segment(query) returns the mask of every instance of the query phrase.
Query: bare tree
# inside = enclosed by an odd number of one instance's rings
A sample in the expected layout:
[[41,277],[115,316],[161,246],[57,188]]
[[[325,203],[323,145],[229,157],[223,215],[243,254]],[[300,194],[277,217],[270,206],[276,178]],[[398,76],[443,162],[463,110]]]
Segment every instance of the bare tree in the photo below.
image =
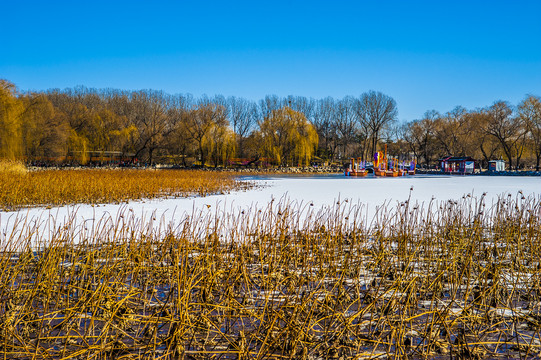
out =
[[524,122],[527,128],[529,137],[533,146],[533,152],[536,158],[536,171],[540,171],[541,149],[541,98],[536,96],[530,95],[519,104],[518,108],[519,116]]
[[434,154],[436,150],[436,141],[434,125],[435,121],[440,115],[435,111],[427,111],[422,120],[415,120],[405,124],[402,134],[404,138],[409,145],[416,158],[424,158],[426,167],[429,167],[434,157]]
[[134,123],[139,131],[139,141],[136,148],[135,157],[139,157],[142,153],[146,152],[150,164],[152,165],[154,160],[153,156],[155,151],[162,145],[162,139],[168,132],[173,130],[167,120],[166,112],[168,108],[167,98],[163,92],[158,92],[157,91],[141,91],[132,93],[133,113],[131,114]]
[[259,105],[261,110],[261,118],[265,118],[271,115],[272,111],[281,109],[282,107],[282,100],[276,95],[266,95],[265,98],[259,101]]
[[284,106],[289,106],[294,110],[303,113],[307,120],[313,123],[313,114],[315,105],[314,101],[303,96],[295,96],[289,95],[284,101]]
[[313,123],[318,133],[320,141],[319,140],[319,145],[323,150],[324,155],[334,161],[334,156],[336,151],[337,141],[337,136],[335,122],[336,118],[335,115],[335,100],[331,97],[327,97],[316,102],[313,113]]
[[497,101],[492,106],[485,110],[489,120],[484,125],[484,131],[488,134],[493,136],[499,141],[512,169],[513,169],[513,159],[516,159],[514,168],[518,170],[519,164],[523,151],[523,144],[527,131],[521,118],[517,116],[513,116],[513,108],[507,102],[501,101]]
[[344,158],[349,156],[348,148],[355,142],[358,128],[357,124],[358,122],[357,114],[354,110],[354,98],[350,96],[346,96],[341,100],[336,103],[335,120],[336,118],[336,128],[340,144],[342,147],[342,152],[341,157]]
[[434,127],[435,135],[443,149],[445,155],[462,156],[466,155],[464,148],[465,143],[462,135],[467,131],[467,125],[466,116],[467,112],[465,108],[457,107],[443,116],[439,116],[435,119],[435,125]]
[[382,131],[385,127],[395,121],[398,113],[396,103],[393,98],[380,92],[370,91],[362,94],[359,100],[358,115],[364,126],[370,130],[370,137],[372,142],[371,147],[371,153],[376,153],[378,141]]
[[355,99],[354,104],[353,102],[354,109],[357,115],[357,120],[358,122],[356,138],[359,145],[359,152],[362,157],[367,158],[371,158],[374,152],[376,151],[372,151],[372,146],[371,129],[368,125],[368,122],[364,121],[361,115],[363,111],[363,107],[362,103],[359,99]]
[[172,130],[169,132],[165,142],[165,146],[168,150],[169,154],[181,158],[182,164],[183,166],[187,166],[186,157],[195,153],[195,145],[193,139],[189,136],[188,129],[187,117],[186,115],[194,105],[194,101],[191,95],[182,95],[178,94],[170,98],[170,106],[167,112],[168,123]]
[[471,130],[469,138],[480,153],[482,157],[481,162],[481,167],[488,167],[489,161],[494,159],[501,150],[501,144],[496,138],[485,131],[491,118],[485,110],[476,110],[468,113],[467,115]]
[[233,128],[233,130],[237,136],[238,147],[238,151],[241,156],[243,155],[243,144],[245,139],[253,128],[258,118],[258,108],[256,104],[243,98],[239,98],[232,96],[227,98],[227,104],[230,123]]

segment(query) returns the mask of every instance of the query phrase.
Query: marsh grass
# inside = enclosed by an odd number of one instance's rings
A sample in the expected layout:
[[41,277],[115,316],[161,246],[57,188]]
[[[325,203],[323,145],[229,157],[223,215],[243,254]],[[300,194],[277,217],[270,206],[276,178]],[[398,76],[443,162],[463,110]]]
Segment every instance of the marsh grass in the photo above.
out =
[[24,175],[28,172],[26,167],[25,166],[25,165],[20,162],[11,160],[0,160],[0,173],[4,173],[8,175]]
[[208,194],[221,193],[248,186],[245,182],[237,181],[234,173],[216,172],[168,170],[143,170],[127,169],[123,170],[95,169],[48,170],[27,172],[20,165],[3,163],[0,166],[0,209],[7,210],[13,210],[30,206],[51,206],[80,203],[96,204],[101,203],[118,203],[136,199],[172,196],[204,196]]
[[541,350],[540,333],[541,210],[539,199],[519,196],[501,198],[495,205],[486,207],[482,198],[465,197],[458,201],[422,204],[403,203],[380,208],[374,220],[367,223],[363,207],[343,200],[327,208],[316,209],[310,204],[297,204],[284,201],[272,201],[266,210],[246,209],[231,215],[197,213],[183,219],[178,226],[148,224],[126,213],[103,221],[87,232],[73,221],[42,242],[32,230],[2,237],[3,252],[0,256],[0,353],[4,358],[107,359],[111,358],[240,359],[355,359],[396,358],[425,359],[537,358]]

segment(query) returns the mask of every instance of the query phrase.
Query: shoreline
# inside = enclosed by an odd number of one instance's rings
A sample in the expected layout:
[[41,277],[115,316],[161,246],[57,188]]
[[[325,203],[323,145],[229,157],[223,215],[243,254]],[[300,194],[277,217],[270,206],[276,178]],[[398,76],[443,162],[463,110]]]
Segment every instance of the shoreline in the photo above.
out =
[[[193,170],[213,172],[230,172],[242,174],[314,174],[337,174],[344,173],[344,168],[336,166],[314,166],[294,167],[252,168],[241,168],[233,167],[229,168],[217,167],[182,167],[171,165],[158,164],[153,166],[130,167],[110,166],[99,166],[95,167],[77,166],[61,167],[63,166],[43,167],[31,166],[27,167],[28,171],[65,170],[80,170],[93,169],[116,170],[171,170],[188,171]],[[529,176],[541,176],[541,171],[530,170],[508,171],[502,171],[498,172],[485,170],[476,172],[472,174],[453,174],[443,173],[438,170],[431,170],[417,169],[415,174],[422,175],[438,175],[475,176]]]
[[486,171],[476,172],[472,174],[455,174],[443,173],[438,170],[417,170],[416,174],[429,175],[443,175],[466,176],[505,176],[520,177],[518,176],[526,177],[530,177],[541,176],[541,171],[535,171],[531,170],[525,171],[502,171],[498,172],[492,171]]

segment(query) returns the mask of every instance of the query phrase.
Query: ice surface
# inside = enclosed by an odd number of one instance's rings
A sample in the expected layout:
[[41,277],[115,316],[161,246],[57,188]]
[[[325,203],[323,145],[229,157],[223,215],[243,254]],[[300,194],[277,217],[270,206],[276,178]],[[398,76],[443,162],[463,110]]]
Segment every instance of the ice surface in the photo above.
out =
[[377,178],[369,176],[365,178],[353,178],[340,175],[317,176],[292,176],[250,177],[245,179],[255,182],[258,186],[250,190],[232,192],[228,194],[191,198],[174,198],[133,201],[128,204],[82,205],[66,206],[49,209],[40,208],[24,209],[17,212],[0,212],[0,228],[3,240],[17,233],[16,229],[29,228],[28,224],[34,224],[33,231],[41,234],[58,230],[67,222],[74,222],[78,224],[88,224],[87,229],[91,229],[99,221],[119,221],[121,214],[129,213],[134,214],[141,222],[153,220],[159,227],[180,222],[188,216],[211,216],[218,213],[225,214],[237,213],[245,209],[266,209],[272,200],[286,199],[300,207],[313,205],[315,209],[328,206],[347,199],[350,203],[360,204],[368,219],[373,217],[380,206],[394,207],[411,197],[410,204],[417,202],[426,204],[431,201],[439,201],[456,200],[468,194],[480,198],[482,194],[486,193],[485,201],[488,207],[500,196],[511,194],[514,198],[520,190],[526,197],[533,196],[539,199],[541,184],[541,177],[473,176],[417,176],[394,178]]

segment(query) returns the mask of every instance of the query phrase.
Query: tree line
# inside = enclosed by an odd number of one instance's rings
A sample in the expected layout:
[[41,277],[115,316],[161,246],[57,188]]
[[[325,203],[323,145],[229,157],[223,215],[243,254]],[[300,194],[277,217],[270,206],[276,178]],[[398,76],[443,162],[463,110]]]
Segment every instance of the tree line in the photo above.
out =
[[448,155],[469,155],[485,163],[491,159],[503,157],[515,168],[525,164],[535,163],[538,168],[541,155],[541,113],[539,97],[529,96],[515,107],[501,100],[486,108],[469,111],[460,106],[445,114],[429,110],[422,119],[399,123],[396,100],[380,92],[369,91],[355,97],[313,99],[300,96],[281,97],[269,95],[258,101],[232,96],[194,97],[188,94],[173,95],[151,90],[129,91],[80,87],[40,92],[19,92],[14,83],[0,79],[0,157],[24,159],[29,162],[47,159],[71,159],[80,163],[88,163],[90,152],[116,152],[148,164],[165,162],[187,166],[193,163],[208,166],[226,166],[234,163],[247,165],[263,160],[274,165],[307,165],[315,159],[333,162],[345,160],[352,156],[368,159],[386,144],[390,153],[417,158],[424,166],[433,166],[438,158]]
[[514,106],[505,101],[497,101],[490,106],[469,111],[462,107],[457,107],[447,113],[441,114],[435,111],[427,111],[421,119],[408,122],[399,127],[398,135],[399,148],[411,151],[419,161],[428,167],[433,166],[438,159],[447,155],[462,156],[470,156],[480,161],[486,169],[489,160],[498,159],[503,159],[507,161],[510,169],[516,169],[535,165],[536,171],[540,170],[541,152],[541,98],[533,95],[527,95],[518,105]]

